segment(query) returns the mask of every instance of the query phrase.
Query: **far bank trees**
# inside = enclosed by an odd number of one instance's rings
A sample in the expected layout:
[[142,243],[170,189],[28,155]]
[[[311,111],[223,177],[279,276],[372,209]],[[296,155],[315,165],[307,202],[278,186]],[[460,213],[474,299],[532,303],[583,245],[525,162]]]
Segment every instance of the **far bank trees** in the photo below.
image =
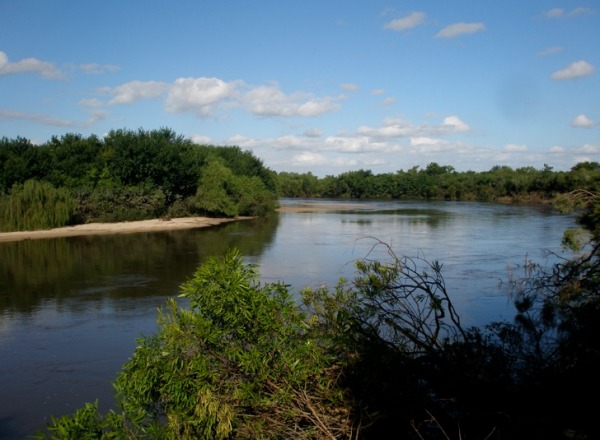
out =
[[478,201],[493,202],[551,202],[556,195],[579,189],[598,191],[600,187],[600,164],[593,162],[579,163],[566,172],[553,171],[547,164],[540,170],[530,167],[513,169],[507,166],[495,166],[484,172],[458,172],[451,166],[442,166],[433,162],[421,169],[417,166],[405,171],[401,170],[394,173],[375,174],[369,170],[361,170],[345,172],[337,176],[330,175],[320,178],[310,173],[296,173],[282,172],[278,173],[280,196],[285,197],[351,198],[368,199],[417,199]]

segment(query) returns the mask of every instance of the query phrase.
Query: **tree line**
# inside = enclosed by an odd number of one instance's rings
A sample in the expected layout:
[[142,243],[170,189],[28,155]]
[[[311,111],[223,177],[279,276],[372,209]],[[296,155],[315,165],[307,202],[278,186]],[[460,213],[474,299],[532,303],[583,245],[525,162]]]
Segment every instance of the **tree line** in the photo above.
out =
[[196,144],[166,128],[151,131],[113,130],[102,138],[92,135],[67,134],[61,137],[56,137],[41,145],[34,145],[26,138],[0,139],[0,231],[59,227],[70,224],[164,218],[197,215],[233,217],[242,215],[259,216],[271,211],[277,206],[277,176],[252,154],[237,147],[224,147]]
[[361,170],[345,172],[336,176],[330,175],[320,178],[309,172],[305,173],[278,172],[278,180],[280,195],[287,197],[306,197],[375,199],[424,199],[498,202],[509,201],[516,202],[525,201],[548,202],[558,195],[578,189],[594,191],[600,189],[600,165],[596,162],[581,162],[565,172],[555,171],[548,164],[539,170],[532,167],[513,168],[506,166],[494,166],[489,171],[481,172],[468,171],[459,173],[451,166],[443,166],[433,162],[424,168],[414,167],[406,171],[400,170],[394,173],[375,174],[369,170]]
[[26,138],[0,138],[0,231],[52,228],[72,224],[166,218],[196,215],[233,217],[242,215],[265,216],[276,208],[280,197],[379,199],[423,199],[501,202],[549,202],[559,195],[578,189],[596,191],[600,190],[600,165],[596,162],[581,162],[565,172],[556,172],[547,164],[540,170],[530,167],[513,169],[507,166],[496,166],[485,172],[458,172],[451,166],[443,166],[433,162],[421,169],[417,165],[406,171],[378,174],[363,169],[319,178],[310,173],[276,172],[268,168],[252,153],[233,146],[198,145],[167,128],[155,130],[112,130],[103,138],[70,133],[59,137],[55,136],[42,145],[34,145]]

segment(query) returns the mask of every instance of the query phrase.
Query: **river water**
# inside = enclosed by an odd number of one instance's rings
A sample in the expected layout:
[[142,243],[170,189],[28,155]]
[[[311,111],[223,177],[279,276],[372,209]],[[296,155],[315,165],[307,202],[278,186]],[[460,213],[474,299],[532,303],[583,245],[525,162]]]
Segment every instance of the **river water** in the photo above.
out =
[[[511,320],[513,311],[507,288],[509,275],[520,276],[527,258],[545,266],[557,261],[552,252],[562,254],[560,241],[564,230],[575,225],[574,216],[560,214],[545,206],[532,207],[462,202],[402,202],[394,201],[344,202],[328,201],[340,207],[331,211],[283,212],[269,219],[245,220],[211,228],[184,231],[79,237],[0,243],[0,439],[23,439],[48,422],[51,415],[61,416],[97,399],[103,411],[114,405],[112,383],[121,366],[133,353],[137,338],[155,332],[157,311],[207,257],[223,255],[230,247],[238,247],[247,262],[257,264],[264,282],[285,281],[295,292],[306,286],[334,285],[340,277],[352,278],[354,271],[353,260],[366,257],[386,259],[383,248],[372,246],[379,240],[388,244],[398,256],[420,257],[441,262],[447,288],[464,325],[484,325],[495,320]],[[282,200],[282,206],[311,205],[311,200]]]

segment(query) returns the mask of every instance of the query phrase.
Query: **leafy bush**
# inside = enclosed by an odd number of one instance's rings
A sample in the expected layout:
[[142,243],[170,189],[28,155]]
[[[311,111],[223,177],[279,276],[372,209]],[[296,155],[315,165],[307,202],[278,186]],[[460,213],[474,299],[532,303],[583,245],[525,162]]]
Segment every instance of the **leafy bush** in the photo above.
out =
[[254,267],[243,263],[238,251],[232,249],[221,259],[213,258],[204,263],[182,287],[181,296],[189,300],[190,308],[182,308],[172,299],[160,314],[158,334],[140,339],[133,356],[123,367],[115,383],[120,413],[113,411],[103,417],[88,406],[81,412],[55,420],[48,428],[53,439],[71,439],[76,432],[91,433],[88,438],[154,438],[158,439],[239,438],[317,438],[352,437],[351,404],[338,385],[338,370],[325,350],[310,337],[310,325],[296,303],[292,299],[286,285],[280,283],[260,285]]
[[234,176],[230,169],[225,166],[220,160],[212,160],[204,166],[198,185],[197,192],[194,201],[194,206],[201,214],[212,216],[216,216],[235,217],[239,215],[239,207],[237,206],[236,199],[238,195],[238,188],[233,184]]
[[268,190],[262,180],[257,176],[236,175],[217,157],[207,162],[202,171],[193,205],[198,212],[204,215],[215,216],[236,217],[240,215],[253,216],[264,216],[275,209],[277,202],[272,192]]
[[81,189],[75,193],[76,205],[73,216],[76,223],[109,222],[131,221],[157,218],[162,216],[167,211],[166,198],[162,190],[150,187],[109,187],[99,186],[94,189]]

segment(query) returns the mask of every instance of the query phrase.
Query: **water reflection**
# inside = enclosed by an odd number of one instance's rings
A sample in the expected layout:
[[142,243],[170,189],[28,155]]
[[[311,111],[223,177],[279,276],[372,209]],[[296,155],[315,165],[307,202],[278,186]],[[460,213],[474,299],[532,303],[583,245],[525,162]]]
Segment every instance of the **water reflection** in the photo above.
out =
[[96,300],[107,295],[114,299],[176,292],[179,283],[192,273],[199,263],[205,258],[212,255],[222,255],[228,247],[238,246],[245,255],[259,255],[273,238],[277,226],[278,215],[261,221],[252,220],[229,223],[211,228],[186,231],[126,234],[107,236],[88,236],[40,240],[27,240],[0,244],[0,311],[12,311],[26,314],[35,311],[44,299],[51,299],[61,304],[67,298],[75,297],[79,300]]

